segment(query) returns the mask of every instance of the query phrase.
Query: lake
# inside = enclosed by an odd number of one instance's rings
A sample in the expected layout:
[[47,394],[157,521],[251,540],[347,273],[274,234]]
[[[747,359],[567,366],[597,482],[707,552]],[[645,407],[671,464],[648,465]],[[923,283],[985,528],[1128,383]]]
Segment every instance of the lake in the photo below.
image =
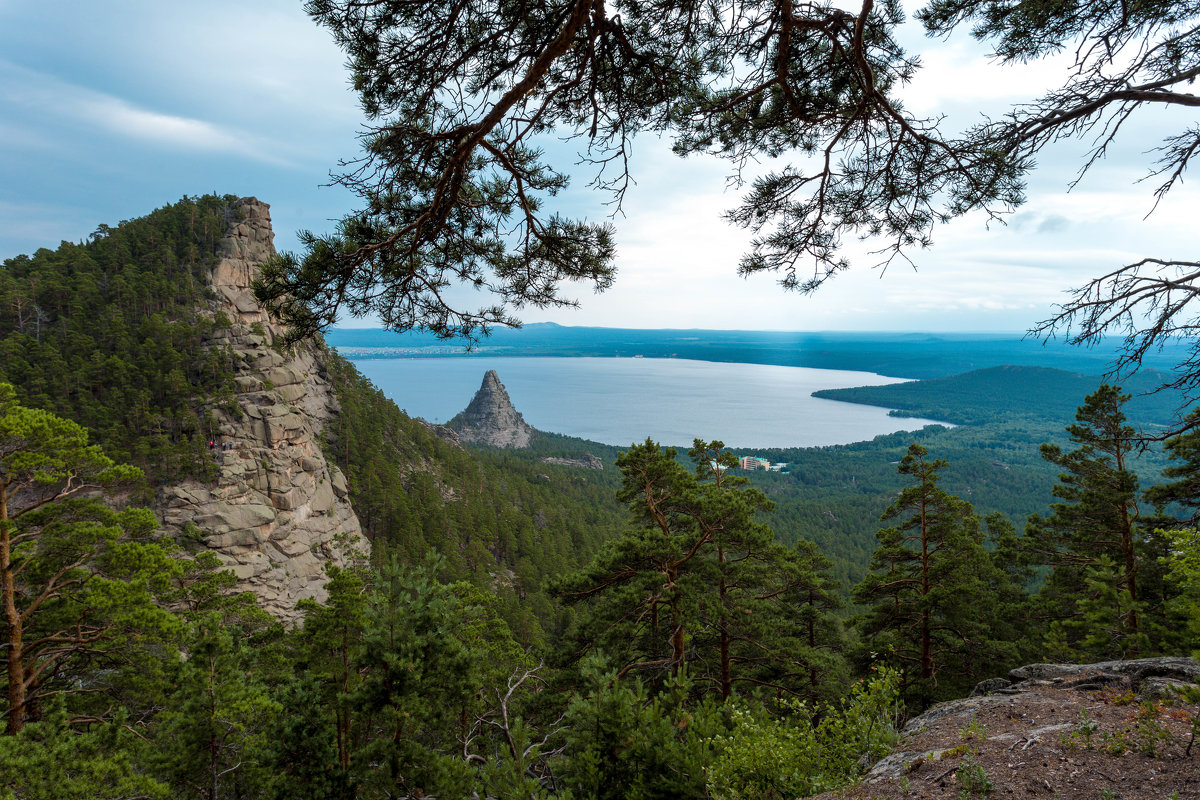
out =
[[461,358],[357,359],[354,365],[385,394],[411,415],[442,424],[466,407],[478,389],[487,370],[495,368],[514,405],[529,424],[538,429],[620,446],[651,438],[664,445],[691,446],[693,438],[718,439],[732,447],[798,447],[850,443],[901,430],[915,430],[937,421],[890,417],[885,409],[810,397],[818,389],[897,383],[897,379],[864,372],[675,359],[615,358],[465,357]]

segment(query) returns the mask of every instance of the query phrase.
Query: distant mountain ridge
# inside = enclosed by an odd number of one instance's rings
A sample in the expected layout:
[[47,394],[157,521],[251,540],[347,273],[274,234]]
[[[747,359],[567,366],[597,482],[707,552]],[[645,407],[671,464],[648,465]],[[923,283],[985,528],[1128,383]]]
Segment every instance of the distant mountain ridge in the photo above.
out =
[[[520,329],[498,329],[469,351],[426,334],[412,333],[401,334],[377,329],[335,329],[327,332],[326,341],[348,359],[411,357],[543,356],[656,357],[863,371],[901,378],[928,379],[1005,365],[1040,366],[1097,375],[1108,371],[1117,352],[1115,347],[1082,349],[1056,341],[1045,343],[1025,338],[1022,333],[837,333],[575,327],[540,322]],[[1180,350],[1173,347],[1147,355],[1145,367],[1169,370],[1179,361]]]

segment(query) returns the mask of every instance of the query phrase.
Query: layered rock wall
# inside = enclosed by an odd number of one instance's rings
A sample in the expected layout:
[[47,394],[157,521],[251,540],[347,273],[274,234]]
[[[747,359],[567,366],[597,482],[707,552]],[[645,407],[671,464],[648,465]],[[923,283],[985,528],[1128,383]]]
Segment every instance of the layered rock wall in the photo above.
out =
[[268,611],[284,620],[296,619],[296,603],[303,598],[324,599],[324,564],[343,561],[353,552],[368,548],[348,499],[345,477],[336,466],[327,462],[319,444],[322,429],[339,410],[322,363],[323,343],[308,343],[285,350],[279,346],[283,332],[260,307],[249,288],[259,264],[275,255],[269,205],[247,197],[237,203],[241,216],[219,246],[221,259],[211,273],[212,314],[224,313],[233,325],[217,331],[208,346],[227,350],[235,366],[235,408],[209,407],[218,425],[209,451],[219,467],[219,479],[211,486],[192,481],[162,489],[160,507],[165,526],[178,535],[191,522],[210,549],[236,573],[240,588],[254,592]]

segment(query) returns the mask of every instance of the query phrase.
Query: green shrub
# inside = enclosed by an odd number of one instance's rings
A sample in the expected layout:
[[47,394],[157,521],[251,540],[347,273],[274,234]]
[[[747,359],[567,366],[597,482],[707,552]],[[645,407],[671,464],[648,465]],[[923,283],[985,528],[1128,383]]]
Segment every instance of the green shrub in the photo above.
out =
[[870,681],[858,683],[843,709],[827,707],[817,710],[818,721],[813,722],[813,709],[798,701],[790,704],[792,715],[783,719],[770,716],[759,707],[735,703],[732,712],[734,727],[730,735],[717,737],[717,757],[707,770],[708,791],[715,800],[758,800],[804,796],[840,788],[860,776],[865,766],[887,754],[897,739],[896,721],[900,710],[898,673],[886,669]]
[[686,678],[670,678],[662,691],[652,695],[639,680],[619,679],[615,671],[605,671],[597,659],[584,664],[583,675],[588,691],[572,701],[565,715],[566,748],[562,765],[555,770],[573,797],[594,800],[690,800],[706,800],[705,765],[712,762],[715,749],[729,730],[724,709],[711,697],[698,702],[689,697],[692,687]]
[[979,720],[977,716],[973,716],[960,732],[960,738],[964,741],[970,741],[974,740],[981,741],[987,739],[987,733],[986,728]]
[[962,796],[969,797],[976,795],[985,795],[992,791],[993,784],[984,767],[977,762],[969,755],[955,773],[956,779],[961,789]]

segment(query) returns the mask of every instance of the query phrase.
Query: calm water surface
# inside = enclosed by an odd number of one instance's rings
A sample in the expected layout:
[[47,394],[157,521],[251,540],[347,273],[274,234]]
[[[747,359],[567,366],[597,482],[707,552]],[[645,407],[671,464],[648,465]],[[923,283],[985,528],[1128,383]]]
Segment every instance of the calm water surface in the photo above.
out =
[[366,359],[354,362],[360,371],[410,415],[443,423],[465,408],[477,391],[487,370],[495,369],[519,412],[535,428],[615,445],[626,445],[650,437],[664,445],[691,445],[693,438],[718,439],[733,447],[794,447],[849,443],[900,430],[916,430],[935,420],[891,418],[884,409],[810,397],[818,389],[896,383],[898,379],[862,372],[674,359],[608,358],[472,358]]

